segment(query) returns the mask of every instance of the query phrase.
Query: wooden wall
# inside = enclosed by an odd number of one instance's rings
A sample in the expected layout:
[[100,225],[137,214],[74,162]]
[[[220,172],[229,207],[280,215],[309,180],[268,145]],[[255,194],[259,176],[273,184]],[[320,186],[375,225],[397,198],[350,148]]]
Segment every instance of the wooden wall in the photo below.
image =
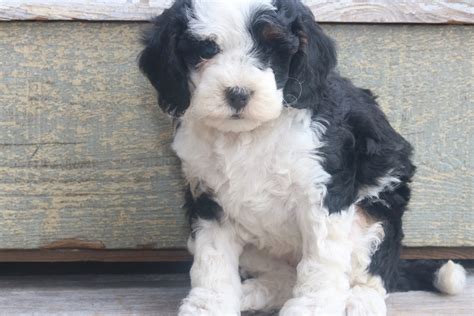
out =
[[[168,119],[158,111],[153,90],[137,70],[136,58],[140,50],[138,39],[142,23],[10,22],[0,24],[0,159],[0,249],[77,248],[109,249],[138,248],[182,248],[188,231],[180,205],[182,188],[178,162],[169,148],[171,129]],[[394,126],[415,145],[418,173],[414,183],[414,199],[406,219],[406,244],[410,246],[474,246],[472,131],[472,112],[474,28],[469,26],[401,25],[346,25],[324,25],[325,29],[338,41],[341,72],[354,79],[356,83],[373,89]]]
[[[320,0],[301,0],[313,10],[319,22],[358,23],[391,23],[474,24],[474,3],[470,0],[440,0],[432,1],[420,0],[404,1],[382,0],[340,0],[336,1]],[[161,13],[163,9],[169,7],[173,0],[90,0],[86,1],[76,0],[3,0],[0,4],[0,20],[79,20],[112,21],[147,21],[154,16]]]

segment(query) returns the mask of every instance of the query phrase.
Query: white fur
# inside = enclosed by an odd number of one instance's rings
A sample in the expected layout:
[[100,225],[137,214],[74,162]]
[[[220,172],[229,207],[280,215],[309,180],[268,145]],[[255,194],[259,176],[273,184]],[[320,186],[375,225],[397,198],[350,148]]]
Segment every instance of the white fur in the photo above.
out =
[[378,248],[384,237],[384,232],[381,223],[375,221],[366,214],[363,209],[358,208],[356,212],[356,217],[353,222],[350,240],[357,240],[354,244],[351,261],[351,268],[352,268],[350,281],[351,285],[350,295],[347,302],[346,310],[347,316],[371,316],[386,315],[386,307],[385,303],[386,293],[382,280],[379,276],[373,276],[367,271],[371,261],[371,257]]
[[441,267],[436,273],[434,282],[434,286],[443,293],[451,295],[455,295],[461,293],[465,286],[466,282],[466,271],[461,265],[457,264],[450,260]]
[[362,201],[366,198],[374,199],[378,199],[380,193],[386,190],[393,190],[401,181],[400,179],[392,175],[392,171],[389,171],[387,176],[377,179],[377,185],[371,186],[366,186],[359,190],[358,195],[358,201]]
[[315,314],[332,315],[345,315],[346,303],[350,295],[350,280],[347,276],[351,274],[352,254],[358,239],[351,240],[351,233],[356,214],[356,209],[353,205],[347,210],[337,214],[329,214],[320,204],[319,207],[312,207],[312,211],[307,211],[299,213],[299,228],[302,232],[303,238],[302,242],[303,256],[297,268],[297,282],[293,291],[294,297],[285,304],[281,312],[282,315],[311,315]]
[[346,313],[347,316],[381,316],[386,315],[387,311],[385,300],[386,294],[380,277],[372,277],[373,281],[369,284],[363,286],[357,285],[351,288],[351,294],[347,302]]
[[311,195],[313,190],[319,191],[313,196],[322,198],[325,187],[321,185],[329,178],[314,155],[315,148],[319,148],[320,144],[313,129],[309,111],[292,109],[285,109],[285,114],[279,118],[252,132],[234,133],[223,133],[194,121],[187,121],[185,116],[172,146],[183,162],[183,170],[188,180],[206,188],[212,192],[220,205],[224,208],[226,214],[244,240],[261,248],[270,247],[269,252],[281,256],[285,255],[298,256],[301,252],[293,246],[301,243],[301,237],[296,226],[296,213],[299,208],[304,208],[312,203],[308,200],[302,205],[301,195]]
[[296,271],[293,265],[278,258],[272,256],[253,246],[246,246],[240,258],[240,265],[250,277],[242,283],[242,292],[241,311],[254,310],[269,310],[278,309],[282,307],[284,303],[292,297],[292,291],[296,281]]
[[214,316],[229,315],[239,315],[240,311],[240,304],[241,288],[240,277],[238,273],[239,256],[242,251],[242,245],[238,243],[233,228],[225,224],[221,225],[216,222],[201,221],[196,225],[195,236],[195,240],[193,244],[194,258],[193,265],[190,272],[192,289],[188,296],[180,307],[179,314],[188,316],[201,315],[210,315]]

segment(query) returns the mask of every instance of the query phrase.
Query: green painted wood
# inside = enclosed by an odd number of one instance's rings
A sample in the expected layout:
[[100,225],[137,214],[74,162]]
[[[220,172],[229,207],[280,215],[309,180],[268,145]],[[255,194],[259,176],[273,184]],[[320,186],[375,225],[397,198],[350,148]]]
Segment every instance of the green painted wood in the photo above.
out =
[[[179,171],[179,163],[170,150],[171,127],[168,119],[158,111],[153,90],[137,70],[136,58],[140,50],[138,39],[142,23],[40,23],[14,22],[0,24],[0,157],[0,249],[32,249],[44,247],[137,248],[172,248],[184,246],[188,229],[180,206],[183,183]],[[474,34],[474,28],[466,26],[325,25],[328,32],[338,40],[341,72],[353,78],[356,83],[373,89],[393,123],[416,147],[419,171],[414,184],[415,191],[411,210],[406,217],[406,244],[410,246],[474,246],[474,218],[472,194],[473,170],[471,135]]]
[[0,248],[32,248],[45,247],[61,239],[85,240],[94,242],[93,248],[100,248],[100,244],[107,248],[166,247],[181,247],[185,240],[185,222],[180,213],[182,183],[177,159],[170,150],[171,126],[168,121],[158,110],[153,92],[136,67],[136,60],[139,50],[139,24],[126,24],[0,23],[0,166]]

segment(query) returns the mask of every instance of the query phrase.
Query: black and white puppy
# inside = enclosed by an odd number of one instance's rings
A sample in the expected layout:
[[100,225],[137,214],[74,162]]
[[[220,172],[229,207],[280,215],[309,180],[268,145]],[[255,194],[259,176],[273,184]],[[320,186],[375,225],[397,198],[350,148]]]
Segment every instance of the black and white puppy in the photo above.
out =
[[333,42],[316,23],[310,10],[297,0],[236,0],[228,1],[179,0],[155,19],[153,27],[144,39],[145,47],[140,57],[140,66],[158,92],[160,107],[175,119],[177,128],[172,147],[182,161],[182,168],[189,186],[187,201],[192,230],[188,245],[195,258],[191,271],[192,289],[180,308],[180,315],[238,315],[240,311],[281,309],[280,315],[385,315],[385,293],[398,290],[436,290],[451,294],[460,293],[465,282],[465,273],[462,267],[452,262],[407,262],[399,260],[400,244],[403,237],[401,220],[410,198],[409,184],[415,170],[410,158],[413,152],[410,144],[391,127],[369,90],[357,88],[335,71],[336,54]]

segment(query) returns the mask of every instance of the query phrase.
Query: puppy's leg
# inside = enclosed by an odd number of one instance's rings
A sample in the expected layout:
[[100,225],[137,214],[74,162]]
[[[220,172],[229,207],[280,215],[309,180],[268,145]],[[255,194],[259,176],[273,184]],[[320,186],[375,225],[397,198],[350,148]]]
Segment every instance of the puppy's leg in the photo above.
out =
[[354,243],[354,247],[352,255],[351,288],[351,293],[347,303],[347,316],[381,316],[386,315],[386,305],[385,301],[386,295],[386,291],[381,277],[372,275],[368,270],[373,255],[378,248],[384,238],[384,231],[382,224],[371,219],[362,209],[358,208],[356,214],[356,218],[353,223],[351,236]]
[[241,282],[238,271],[238,262],[242,249],[242,245],[238,242],[233,229],[229,224],[224,222],[199,220],[195,226],[195,239],[191,250],[194,254],[194,261],[190,272],[192,288],[188,296],[184,300],[179,310],[179,316],[210,315],[214,316],[231,315],[240,315]]
[[297,280],[293,292],[294,298],[287,300],[279,315],[345,315],[346,303],[350,293],[350,286],[349,273],[351,269],[351,261],[352,243],[350,239],[351,226],[355,211],[355,207],[351,207],[339,213],[329,214],[326,210],[315,208],[298,213],[298,223],[302,236],[302,245],[303,257],[297,267]]
[[287,300],[291,298],[292,294],[292,290],[296,280],[296,269],[283,261],[273,257],[252,246],[245,248],[240,258],[240,267],[253,276],[242,283],[242,292],[241,311],[254,310],[268,310],[280,309]]

